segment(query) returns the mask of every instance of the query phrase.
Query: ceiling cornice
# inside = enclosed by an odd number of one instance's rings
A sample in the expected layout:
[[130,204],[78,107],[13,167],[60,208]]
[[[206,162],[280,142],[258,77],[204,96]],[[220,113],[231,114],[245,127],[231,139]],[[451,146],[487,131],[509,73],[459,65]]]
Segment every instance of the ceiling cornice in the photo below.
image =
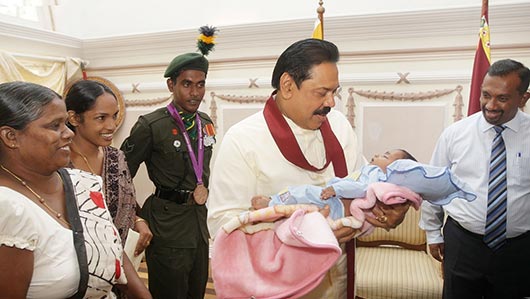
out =
[[[448,52],[455,56],[466,55],[476,47],[480,7],[466,7],[455,9],[442,9],[406,12],[340,16],[325,18],[325,38],[336,43],[341,51],[343,61],[368,56],[375,59],[403,55],[431,55],[436,58],[438,52]],[[53,32],[0,22],[0,36],[32,41],[38,45],[52,45],[79,50],[83,59],[90,61],[88,68],[94,70],[163,68],[176,54],[195,51],[195,42],[198,32],[193,29],[178,30],[152,33],[85,39],[74,38]],[[220,28],[216,49],[209,57],[212,67],[220,66],[227,67],[234,62],[239,67],[253,67],[257,65],[270,65],[283,50],[294,41],[308,37],[315,19],[299,19],[295,20],[228,26]],[[530,36],[526,33],[530,26],[530,3],[490,5],[489,12],[492,40],[492,49],[514,48],[524,51],[530,47]],[[40,54],[53,56],[54,52]]]
[[[390,51],[430,51],[443,48],[472,49],[476,47],[480,16],[476,6],[457,9],[442,9],[423,11],[330,17],[325,19],[325,38],[336,43],[343,53]],[[88,67],[96,69],[123,65],[124,56],[130,57],[128,64],[134,64],[135,59],[144,63],[165,65],[178,53],[195,52],[195,40],[198,34],[196,30],[182,30],[124,36],[88,39],[83,41],[84,58],[95,62]],[[263,60],[275,59],[279,53],[294,41],[308,37],[314,21],[312,18],[286,21],[229,26],[220,28],[215,51],[209,57],[212,64],[228,61]],[[530,2],[505,5],[492,5],[489,10],[492,38],[492,47],[504,47],[515,43],[530,44],[530,38],[520,39],[530,27],[530,20],[527,13],[530,9]],[[450,38],[450,45],[446,44]]]
[[9,23],[0,22],[0,36],[8,37],[31,41],[39,43],[60,46],[68,48],[81,49],[82,47],[82,40],[77,38],[54,32],[46,30],[37,29]]

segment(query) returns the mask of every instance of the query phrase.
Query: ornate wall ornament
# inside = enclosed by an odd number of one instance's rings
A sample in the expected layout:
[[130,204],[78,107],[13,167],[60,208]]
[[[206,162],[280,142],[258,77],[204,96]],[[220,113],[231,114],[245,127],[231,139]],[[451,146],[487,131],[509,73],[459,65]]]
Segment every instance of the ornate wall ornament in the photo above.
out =
[[371,99],[381,100],[402,101],[420,101],[432,99],[441,97],[449,94],[457,90],[456,88],[452,89],[447,89],[430,91],[422,92],[398,92],[390,91],[392,92],[382,91],[360,90],[354,90],[352,87],[352,92],[364,97]]
[[[412,102],[436,99],[447,95],[456,92],[453,104],[454,108],[453,121],[455,122],[463,118],[463,114],[462,110],[464,106],[461,93],[463,89],[462,85],[457,85],[455,88],[429,91],[423,92],[405,92],[361,90],[356,90],[352,87],[348,88],[348,98],[346,104],[346,117],[354,129],[355,127],[355,109],[356,105],[354,97],[354,94],[370,99],[385,101],[391,101]],[[243,104],[256,103],[265,103],[270,96],[242,96],[217,94],[211,91],[210,116],[215,125],[217,122],[217,105],[215,99],[217,98],[226,102]],[[340,89],[337,94],[340,95]]]
[[271,95],[263,96],[247,96],[225,95],[217,94],[214,92],[210,93],[212,99],[210,103],[210,116],[214,124],[217,124],[217,105],[215,101],[215,97],[225,101],[232,103],[246,104],[251,103],[265,103]]
[[398,84],[402,83],[409,84],[410,84],[410,82],[407,78],[407,77],[410,73],[409,72],[403,73],[398,72],[399,80],[395,83]]
[[346,116],[352,127],[355,128],[355,108],[356,106],[353,95],[354,90],[353,88],[349,88],[348,91],[349,95],[347,101],[346,107],[347,109]]
[[215,92],[211,92],[212,100],[216,97],[224,101],[235,103],[243,104],[244,102],[245,104],[252,103],[265,103],[271,95],[261,96],[244,96],[228,95],[216,94]]
[[462,85],[458,85],[453,89],[448,89],[420,92],[410,92],[406,93],[402,92],[395,92],[363,90],[356,90],[352,88],[347,89],[349,94],[347,104],[347,111],[346,115],[351,125],[355,128],[355,102],[353,94],[356,94],[366,98],[385,101],[394,101],[411,102],[429,100],[439,98],[452,93],[455,92],[457,93],[454,100],[453,105],[455,108],[453,116],[453,121],[455,122],[463,118],[462,108],[464,106],[461,93],[463,89]]
[[140,83],[131,83],[132,87],[132,89],[131,93],[141,93],[140,89],[139,88]]
[[217,105],[215,101],[215,93],[213,92],[211,92],[212,99],[210,103],[210,117],[216,129],[218,128],[217,121]]
[[142,106],[151,106],[156,105],[167,102],[171,99],[171,95],[167,97],[161,97],[150,99],[142,99],[126,100],[125,103],[127,107]]
[[453,116],[453,121],[455,122],[460,120],[463,118],[463,114],[462,110],[464,106],[464,104],[462,98],[461,92],[463,88],[462,86],[458,85],[455,90],[457,91],[457,96],[456,94],[455,99],[453,105],[455,108]]
[[259,88],[258,83],[257,85],[257,80],[260,78],[249,78],[249,83],[250,81],[248,88],[254,88],[252,87]]

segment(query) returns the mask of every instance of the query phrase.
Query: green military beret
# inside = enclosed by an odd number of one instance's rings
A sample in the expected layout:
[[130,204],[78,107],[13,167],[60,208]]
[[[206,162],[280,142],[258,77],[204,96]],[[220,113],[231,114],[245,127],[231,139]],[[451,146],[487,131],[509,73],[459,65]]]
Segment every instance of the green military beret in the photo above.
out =
[[197,53],[187,53],[178,56],[173,59],[167,68],[164,74],[164,77],[171,77],[180,71],[185,70],[197,70],[202,71],[207,74],[209,63],[207,59],[201,54]]

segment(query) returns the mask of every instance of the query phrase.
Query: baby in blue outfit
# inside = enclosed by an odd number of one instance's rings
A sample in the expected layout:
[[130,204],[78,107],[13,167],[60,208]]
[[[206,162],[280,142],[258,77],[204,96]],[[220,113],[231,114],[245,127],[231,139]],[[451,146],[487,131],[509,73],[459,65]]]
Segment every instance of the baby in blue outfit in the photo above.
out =
[[386,151],[383,155],[374,155],[369,164],[345,178],[334,178],[330,180],[325,188],[312,185],[291,186],[285,191],[269,197],[261,195],[254,196],[251,201],[254,209],[277,205],[304,204],[314,204],[322,208],[327,205],[330,207],[330,217],[335,220],[344,217],[344,206],[339,198],[365,198],[368,185],[375,182],[385,182],[408,188],[417,193],[425,200],[437,205],[445,205],[455,198],[462,198],[469,201],[474,200],[476,197],[470,187],[453,175],[448,168],[421,164],[409,153],[402,149]]

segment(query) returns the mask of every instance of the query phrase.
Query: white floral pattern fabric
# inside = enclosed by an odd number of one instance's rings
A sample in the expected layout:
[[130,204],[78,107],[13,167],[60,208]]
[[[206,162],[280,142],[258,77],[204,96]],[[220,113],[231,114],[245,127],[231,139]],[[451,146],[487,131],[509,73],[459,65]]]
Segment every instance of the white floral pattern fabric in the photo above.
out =
[[[73,241],[72,231],[62,226],[50,215],[29,198],[9,188],[0,186],[0,209],[2,215],[0,219],[0,246],[6,246],[33,251],[34,255],[34,270],[28,293],[27,298],[53,299],[70,297],[77,292],[80,277],[77,257]],[[89,173],[74,169],[67,169],[73,185],[84,235],[88,264],[89,277],[87,291],[84,298],[116,298],[112,291],[113,284],[123,284],[127,282],[123,269],[123,250],[118,231],[113,223],[102,193],[102,178]]]
[[123,267],[123,249],[118,231],[114,225],[106,204],[102,191],[102,178],[77,169],[68,169],[74,187],[74,191],[78,202],[80,219],[83,226],[86,249],[88,261],[89,278],[87,292],[84,298],[116,298],[111,291],[113,284],[125,284],[127,281],[124,274]]

